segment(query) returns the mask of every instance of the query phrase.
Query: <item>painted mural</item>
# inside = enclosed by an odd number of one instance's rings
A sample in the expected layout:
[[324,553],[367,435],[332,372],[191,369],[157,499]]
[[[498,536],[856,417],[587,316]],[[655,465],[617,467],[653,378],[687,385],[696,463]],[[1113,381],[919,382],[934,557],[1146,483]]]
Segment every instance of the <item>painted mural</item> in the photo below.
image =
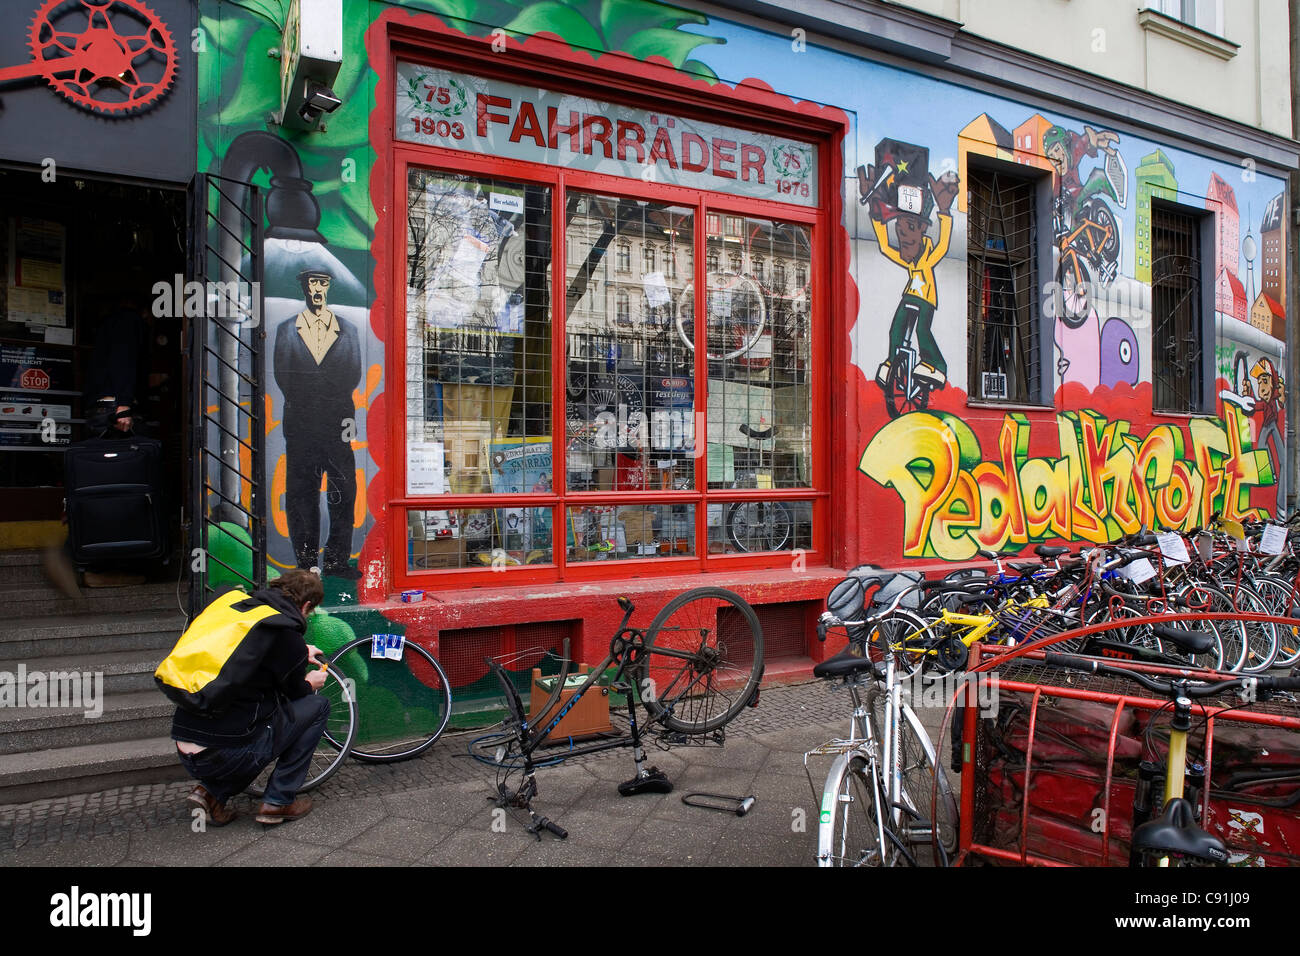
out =
[[[696,81],[763,85],[794,101],[834,104],[853,118],[843,157],[846,180],[843,228],[850,246],[848,347],[859,421],[849,456],[854,468],[841,476],[873,531],[844,562],[961,561],[983,546],[1010,552],[1047,539],[1094,541],[1147,523],[1193,527],[1215,510],[1241,515],[1282,512],[1286,505],[1283,346],[1286,331],[1285,204],[1282,180],[1135,135],[866,61],[767,32],[644,0],[344,2],[344,63],[334,90],[344,102],[321,133],[285,134],[266,119],[278,106],[278,62],[264,55],[278,43],[288,0],[201,0],[201,22],[213,55],[201,60],[200,169],[230,169],[230,153],[249,152],[248,175],[271,190],[300,178],[319,215],[298,235],[268,241],[268,340],[275,343],[268,384],[274,564],[323,567],[337,604],[386,596],[384,470],[390,456],[382,424],[391,408],[383,371],[388,333],[371,311],[387,292],[375,286],[375,196],[389,189],[370,136],[378,59],[366,36],[379,17],[434,14],[445,26],[475,37],[551,34],[597,58],[611,50],[669,65]],[[1033,288],[1052,394],[1038,395],[1042,407],[1004,408],[968,393],[970,350],[968,338],[971,156],[1003,159],[1051,180],[1051,269]],[[1174,201],[1214,214],[1214,318],[1213,363],[1218,418],[1170,419],[1152,413],[1152,363],[1171,343],[1155,339],[1152,324],[1152,202]],[[309,415],[295,393],[323,396]],[[1030,347],[1014,340],[1000,345],[1009,355]]]

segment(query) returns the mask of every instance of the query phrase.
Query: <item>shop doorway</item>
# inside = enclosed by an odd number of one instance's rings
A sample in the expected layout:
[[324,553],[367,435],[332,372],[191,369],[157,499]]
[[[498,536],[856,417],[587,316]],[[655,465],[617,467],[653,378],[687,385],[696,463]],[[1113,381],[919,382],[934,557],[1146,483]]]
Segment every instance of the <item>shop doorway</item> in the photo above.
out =
[[92,437],[93,392],[127,380],[133,383],[143,433],[161,440],[172,542],[180,542],[179,515],[183,485],[185,392],[183,384],[183,317],[166,308],[156,308],[158,283],[173,284],[186,272],[186,201],[184,189],[73,176],[60,171],[52,182],[39,171],[0,170],[0,330],[0,551],[45,546],[63,539],[63,453],[69,443]]

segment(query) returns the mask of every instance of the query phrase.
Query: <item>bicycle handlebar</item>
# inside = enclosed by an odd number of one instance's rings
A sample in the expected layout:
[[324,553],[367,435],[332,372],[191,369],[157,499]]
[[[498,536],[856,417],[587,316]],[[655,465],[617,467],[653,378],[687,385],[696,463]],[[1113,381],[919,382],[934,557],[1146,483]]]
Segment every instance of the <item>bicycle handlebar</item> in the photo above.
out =
[[1180,693],[1194,699],[1215,696],[1232,687],[1245,688],[1251,686],[1263,691],[1300,689],[1300,678],[1240,677],[1224,681],[1193,686],[1185,681],[1161,680],[1146,674],[1108,665],[1099,660],[1089,659],[1048,651],[1043,658],[1048,665],[1093,674],[1102,674],[1129,679],[1157,693],[1170,698]]

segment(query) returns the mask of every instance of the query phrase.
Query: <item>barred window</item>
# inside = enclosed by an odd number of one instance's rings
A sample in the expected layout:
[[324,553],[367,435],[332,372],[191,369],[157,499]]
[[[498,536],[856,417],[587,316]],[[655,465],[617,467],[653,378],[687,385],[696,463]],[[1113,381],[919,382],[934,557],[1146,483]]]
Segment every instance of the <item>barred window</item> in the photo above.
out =
[[[1203,410],[1202,356],[1205,332],[1203,327],[1200,234],[1200,216],[1192,211],[1153,200],[1151,213],[1152,231],[1152,356],[1153,410],[1180,413],[1195,413]],[[1225,282],[1232,278],[1225,272]]]
[[969,171],[968,262],[968,304],[969,338],[968,352],[969,396],[984,400],[1030,403],[1040,401],[1040,348],[1036,256],[1037,230],[1036,183],[1033,178],[1004,171],[971,167]]

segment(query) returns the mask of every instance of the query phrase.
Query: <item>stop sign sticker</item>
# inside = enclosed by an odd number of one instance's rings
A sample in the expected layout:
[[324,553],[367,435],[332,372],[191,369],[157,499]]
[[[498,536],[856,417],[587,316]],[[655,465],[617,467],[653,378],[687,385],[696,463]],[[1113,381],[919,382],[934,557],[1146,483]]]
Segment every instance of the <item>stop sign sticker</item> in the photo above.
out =
[[48,374],[40,368],[27,368],[22,373],[19,382],[19,386],[24,389],[39,390],[48,390],[50,386],[50,379]]

